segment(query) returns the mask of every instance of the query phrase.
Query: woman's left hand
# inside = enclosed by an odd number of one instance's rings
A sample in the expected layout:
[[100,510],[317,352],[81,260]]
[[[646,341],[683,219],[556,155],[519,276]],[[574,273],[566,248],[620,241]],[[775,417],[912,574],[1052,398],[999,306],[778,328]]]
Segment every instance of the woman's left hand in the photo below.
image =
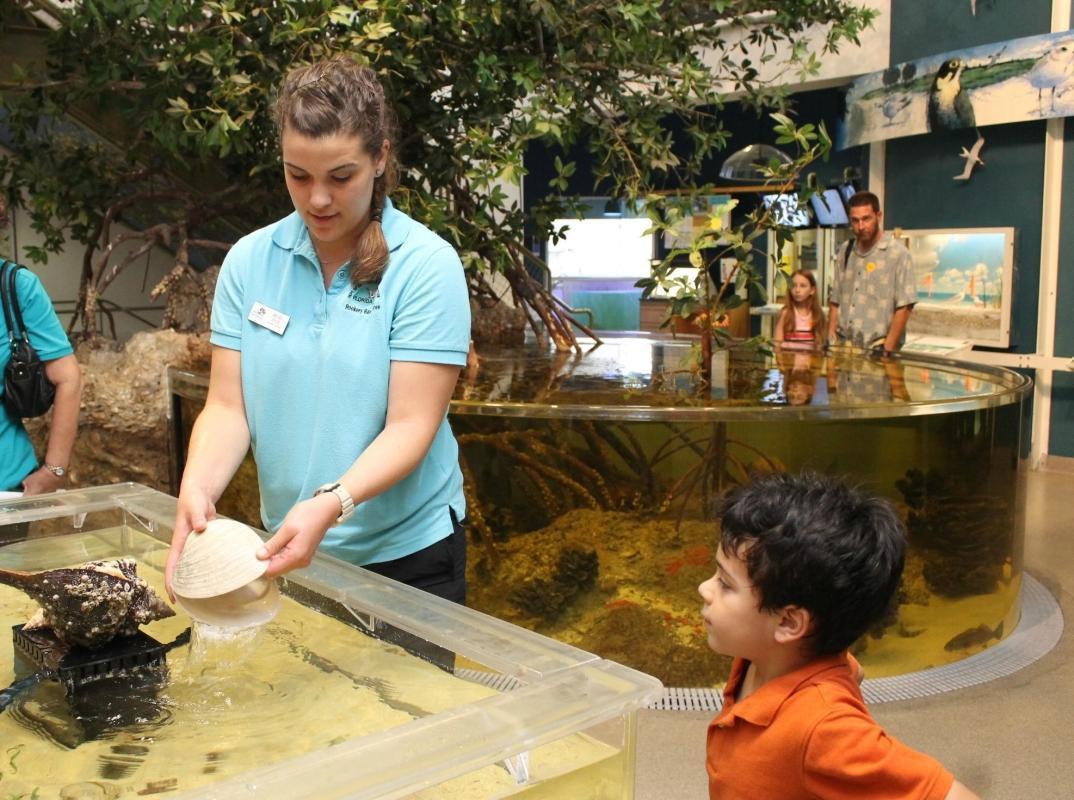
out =
[[340,501],[334,494],[326,492],[298,503],[291,508],[280,527],[258,552],[257,558],[270,560],[265,576],[272,577],[309,565],[321,541],[340,513]]
[[43,466],[26,476],[22,484],[24,495],[37,495],[52,492],[64,487],[66,483],[66,479],[55,474]]

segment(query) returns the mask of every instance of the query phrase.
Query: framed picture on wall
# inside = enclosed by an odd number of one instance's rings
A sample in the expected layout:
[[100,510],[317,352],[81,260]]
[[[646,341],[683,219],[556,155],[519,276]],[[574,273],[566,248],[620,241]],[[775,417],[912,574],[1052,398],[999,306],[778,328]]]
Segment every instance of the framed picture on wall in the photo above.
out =
[[907,333],[970,340],[974,345],[1001,348],[1009,347],[1010,341],[1015,228],[966,228],[962,229],[902,230],[898,234],[912,255],[918,300],[907,326]]

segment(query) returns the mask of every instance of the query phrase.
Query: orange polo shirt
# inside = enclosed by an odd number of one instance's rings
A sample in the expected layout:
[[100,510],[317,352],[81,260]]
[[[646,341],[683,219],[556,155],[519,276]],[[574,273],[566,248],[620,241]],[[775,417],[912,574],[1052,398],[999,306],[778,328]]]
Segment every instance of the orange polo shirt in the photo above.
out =
[[906,746],[886,734],[868,712],[845,654],[821,658],[794,672],[764,684],[745,700],[736,703],[735,694],[745,676],[748,663],[736,658],[725,689],[723,709],[708,728],[707,763],[710,800],[862,800],[943,800],[954,782],[953,776],[932,758]]

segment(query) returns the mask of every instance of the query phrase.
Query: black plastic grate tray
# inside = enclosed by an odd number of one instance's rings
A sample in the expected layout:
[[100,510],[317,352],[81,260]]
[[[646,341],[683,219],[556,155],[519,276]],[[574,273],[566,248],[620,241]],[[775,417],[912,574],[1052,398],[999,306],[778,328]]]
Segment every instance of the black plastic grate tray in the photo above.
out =
[[119,637],[102,647],[91,651],[83,648],[66,646],[48,629],[25,631],[22,624],[12,627],[15,651],[38,670],[43,670],[62,683],[69,693],[92,681],[136,671],[149,672],[166,667],[166,653],[171,648],[141,631],[130,637]]

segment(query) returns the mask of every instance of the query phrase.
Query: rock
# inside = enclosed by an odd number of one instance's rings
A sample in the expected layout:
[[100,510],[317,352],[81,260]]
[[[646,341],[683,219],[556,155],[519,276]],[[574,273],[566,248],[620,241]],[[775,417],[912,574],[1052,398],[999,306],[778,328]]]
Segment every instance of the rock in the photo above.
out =
[[[168,426],[169,398],[166,390],[165,371],[168,366],[204,373],[208,371],[210,348],[207,336],[181,333],[169,329],[136,333],[120,350],[101,343],[82,344],[75,353],[83,370],[84,386],[80,427],[70,465],[70,486],[89,486],[134,481],[165,491],[170,491]],[[43,453],[51,414],[26,423],[38,453]]]

